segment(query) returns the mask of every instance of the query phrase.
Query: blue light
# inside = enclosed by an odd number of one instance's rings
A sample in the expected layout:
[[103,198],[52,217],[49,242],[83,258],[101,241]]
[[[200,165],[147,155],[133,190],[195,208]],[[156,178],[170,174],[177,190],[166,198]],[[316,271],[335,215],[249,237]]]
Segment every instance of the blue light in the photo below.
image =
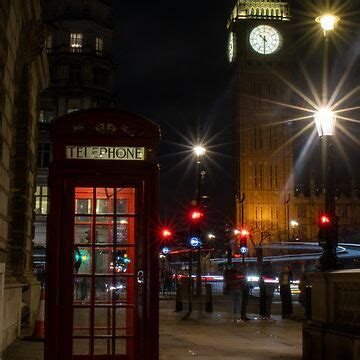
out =
[[165,255],[170,253],[171,250],[167,247],[163,247],[162,249],[162,253]]
[[201,245],[201,239],[198,237],[194,236],[190,238],[190,245],[195,248],[196,247],[200,247]]
[[243,254],[247,253],[248,249],[247,247],[241,247],[240,250],[241,253]]

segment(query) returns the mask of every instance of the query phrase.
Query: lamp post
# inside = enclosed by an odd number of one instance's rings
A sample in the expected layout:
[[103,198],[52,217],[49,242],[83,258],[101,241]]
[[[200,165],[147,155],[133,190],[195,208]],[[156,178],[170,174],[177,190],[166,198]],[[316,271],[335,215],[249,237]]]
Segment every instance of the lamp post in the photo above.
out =
[[338,241],[337,218],[335,215],[335,198],[333,168],[331,139],[334,134],[336,121],[336,114],[328,108],[321,108],[314,115],[314,121],[320,138],[322,142],[323,156],[323,175],[325,211],[331,219],[331,230],[327,235],[324,242],[319,244],[323,247],[323,253],[320,258],[320,271],[326,271],[337,268],[338,260],[336,254],[336,250]]
[[328,13],[320,16],[315,19],[320,25],[323,32],[324,38],[323,67],[322,102],[323,106],[314,113],[314,120],[318,134],[321,139],[323,154],[323,175],[325,211],[331,219],[331,227],[324,241],[320,241],[320,234],[319,239],[320,244],[323,248],[323,253],[320,258],[320,270],[325,271],[332,270],[338,267],[338,260],[336,255],[336,251],[338,240],[338,223],[335,214],[335,195],[333,169],[332,152],[332,145],[331,140],[335,130],[336,120],[336,115],[328,105],[328,78],[329,42],[330,34],[334,31],[336,26],[340,20],[338,16]]
[[[201,170],[201,157],[205,155],[206,151],[204,147],[200,145],[198,145],[193,148],[194,152],[197,157],[197,177],[196,200],[196,207],[197,207],[201,206],[202,194],[202,185],[205,174],[205,173],[206,172]],[[201,261],[200,256],[201,252],[200,245],[197,250],[197,261],[196,284],[196,296],[200,296],[201,294]]]

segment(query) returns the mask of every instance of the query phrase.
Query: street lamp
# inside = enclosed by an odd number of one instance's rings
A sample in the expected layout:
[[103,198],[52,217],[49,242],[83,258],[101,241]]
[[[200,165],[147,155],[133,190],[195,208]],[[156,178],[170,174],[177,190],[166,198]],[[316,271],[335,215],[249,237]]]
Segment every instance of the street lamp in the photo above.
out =
[[296,239],[295,234],[297,227],[298,229],[299,223],[295,220],[291,220],[290,223],[290,225],[292,229],[292,241],[294,241]]
[[317,23],[319,23],[324,34],[323,70],[323,91],[322,96],[323,102],[323,106],[314,113],[314,120],[318,134],[322,141],[323,157],[323,177],[324,189],[325,211],[331,219],[332,226],[325,237],[320,236],[321,230],[319,227],[319,242],[323,249],[323,253],[320,258],[320,271],[334,270],[338,265],[338,260],[336,255],[336,251],[338,240],[338,235],[337,218],[335,215],[335,196],[332,154],[332,148],[331,139],[335,132],[336,118],[336,114],[327,106],[328,102],[328,81],[329,39],[328,33],[333,31],[340,20],[338,16],[328,13],[320,16],[315,19]]
[[324,32],[324,36],[326,36],[328,31],[331,31],[335,29],[336,25],[339,21],[340,20],[338,16],[330,14],[326,14],[320,16],[315,19],[321,26]]
[[335,132],[336,118],[336,114],[327,107],[324,107],[315,112],[314,119],[318,134],[322,141],[323,149],[323,173],[324,189],[325,211],[331,219],[332,226],[331,231],[327,232],[326,238],[318,241],[323,248],[323,253],[320,258],[320,269],[323,271],[334,270],[338,265],[338,260],[336,254],[336,250],[338,241],[337,218],[335,215],[335,201],[334,180],[332,158],[332,148],[331,139]]
[[326,107],[319,109],[314,115],[314,119],[318,134],[321,139],[324,136],[330,136],[334,135],[335,128],[336,122],[336,114],[328,108]]
[[[202,185],[205,174],[205,171],[201,171],[201,157],[205,155],[206,151],[206,149],[201,145],[197,145],[192,148],[194,152],[197,157],[197,178],[196,199],[196,203],[195,205],[198,209],[201,205],[202,195]],[[199,296],[201,295],[201,266],[200,255],[201,247],[200,245],[197,249],[197,263],[196,286],[196,295]],[[191,255],[191,251],[190,249],[190,253]]]

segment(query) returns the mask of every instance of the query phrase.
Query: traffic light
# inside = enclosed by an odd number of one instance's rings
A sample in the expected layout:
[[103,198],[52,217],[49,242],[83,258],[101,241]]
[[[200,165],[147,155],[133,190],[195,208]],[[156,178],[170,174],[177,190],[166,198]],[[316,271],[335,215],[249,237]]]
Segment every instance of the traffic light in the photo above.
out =
[[326,240],[330,238],[331,234],[332,226],[332,219],[330,215],[325,213],[320,215],[319,222],[319,230],[318,234],[319,244],[321,245],[325,244]]
[[168,227],[162,227],[160,230],[160,239],[162,244],[166,244],[167,243],[172,239],[173,235],[173,234],[172,230]]
[[165,239],[170,239],[172,235],[172,231],[168,228],[163,228],[161,231],[162,238]]
[[192,222],[193,223],[198,223],[203,219],[204,215],[204,213],[202,209],[198,208],[193,208],[190,213],[190,219]]
[[201,228],[202,222],[204,218],[204,211],[202,207],[200,206],[194,206],[190,209],[189,216],[190,223],[189,226],[189,236],[188,240],[190,248],[200,248],[202,244],[202,233]]
[[248,230],[244,229],[243,228],[240,232],[240,249],[247,249],[247,240],[250,234]]

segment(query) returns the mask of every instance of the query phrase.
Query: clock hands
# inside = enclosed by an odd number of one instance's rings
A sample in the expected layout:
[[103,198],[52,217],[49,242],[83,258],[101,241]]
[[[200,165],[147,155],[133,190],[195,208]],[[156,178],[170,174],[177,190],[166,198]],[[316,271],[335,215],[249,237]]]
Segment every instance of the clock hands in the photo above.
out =
[[265,35],[259,35],[262,39],[264,41],[264,45],[263,50],[265,55],[266,50],[266,46],[267,40]]

